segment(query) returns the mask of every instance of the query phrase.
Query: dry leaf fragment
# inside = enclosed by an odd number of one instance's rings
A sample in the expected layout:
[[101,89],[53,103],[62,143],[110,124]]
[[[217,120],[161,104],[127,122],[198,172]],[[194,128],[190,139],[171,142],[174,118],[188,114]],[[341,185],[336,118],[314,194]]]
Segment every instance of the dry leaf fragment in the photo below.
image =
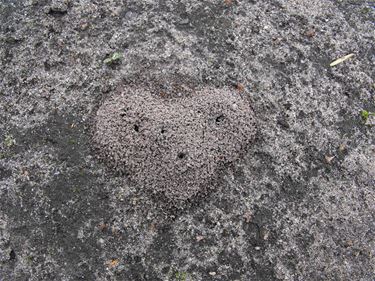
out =
[[225,4],[229,6],[230,5],[233,3],[233,0],[224,0]]
[[237,89],[239,92],[243,92],[245,88],[243,84],[239,83],[237,85]]
[[309,30],[305,33],[307,37],[311,37],[310,38],[314,37],[316,33],[314,29],[310,29],[312,30]]
[[106,231],[108,227],[108,225],[104,223],[100,223],[98,226],[98,228],[102,231]]
[[156,232],[157,227],[156,229],[156,223],[154,222],[152,222],[149,227],[149,231],[152,232]]
[[340,144],[339,149],[340,152],[344,152],[346,149],[346,145],[344,144]]
[[107,264],[109,268],[111,268],[115,267],[119,264],[119,260],[117,259],[112,259],[108,261]]
[[334,156],[327,156],[326,154],[325,159],[328,164],[331,164],[332,160],[336,157]]
[[114,236],[119,237],[120,236],[120,232],[119,229],[113,226],[112,225],[111,231]]
[[352,53],[350,54],[349,54],[333,61],[334,62],[331,62],[330,66],[332,67],[337,65],[353,57],[355,55]]
[[83,31],[87,29],[88,27],[88,23],[86,22],[82,22],[80,25],[80,29]]

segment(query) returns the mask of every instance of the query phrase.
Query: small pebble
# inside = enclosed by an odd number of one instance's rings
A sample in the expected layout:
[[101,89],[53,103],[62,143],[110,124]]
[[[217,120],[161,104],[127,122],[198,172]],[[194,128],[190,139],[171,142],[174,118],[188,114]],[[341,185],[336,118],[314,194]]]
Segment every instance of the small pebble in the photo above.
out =
[[204,236],[200,235],[199,235],[197,236],[196,237],[196,241],[198,242],[204,239]]
[[182,19],[179,23],[179,24],[184,25],[190,24],[189,23],[189,19],[185,18],[187,19]]

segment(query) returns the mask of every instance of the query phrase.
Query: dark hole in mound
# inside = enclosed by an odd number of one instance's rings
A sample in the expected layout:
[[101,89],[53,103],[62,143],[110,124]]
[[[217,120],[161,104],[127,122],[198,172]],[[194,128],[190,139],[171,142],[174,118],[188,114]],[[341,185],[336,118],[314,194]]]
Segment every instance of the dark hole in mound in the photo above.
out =
[[166,131],[166,129],[164,128],[163,129],[162,127],[161,132],[163,135]]
[[224,117],[225,118],[223,114],[219,114],[221,115],[217,116],[215,121],[217,122],[215,123],[220,123],[224,121]]
[[65,15],[66,13],[67,15],[67,11],[63,10],[50,9],[48,12],[49,15],[57,17],[61,17]]
[[134,126],[134,130],[137,132],[139,132],[139,125],[135,124]]
[[186,157],[186,153],[181,152],[179,153],[178,154],[178,158],[181,159],[185,158]]
[[9,255],[9,259],[11,260],[15,260],[16,258],[16,254],[14,250],[12,249]]

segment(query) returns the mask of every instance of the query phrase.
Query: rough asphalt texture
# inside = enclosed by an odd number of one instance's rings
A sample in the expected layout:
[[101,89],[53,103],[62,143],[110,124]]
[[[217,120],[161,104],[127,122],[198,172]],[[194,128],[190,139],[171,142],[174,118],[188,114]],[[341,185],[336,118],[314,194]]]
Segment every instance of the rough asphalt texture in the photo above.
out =
[[[207,1],[183,0],[75,1],[1,0],[0,8],[0,280],[256,280],[350,280],[373,281],[375,277],[375,160],[374,127],[365,125],[360,116],[360,110],[375,111],[374,90],[374,12],[367,1],[280,0],[215,0]],[[245,156],[222,172],[216,191],[176,213],[166,212],[143,190],[108,170],[92,153],[89,134],[92,117],[101,101],[123,83],[159,83],[168,86],[171,77],[182,77],[198,85],[214,87],[231,87],[248,94],[257,117],[260,136]],[[119,62],[109,65],[102,62],[116,51],[124,56]],[[356,56],[332,68],[330,61],[353,52]]]
[[186,209],[186,199],[191,201],[199,195],[203,196],[220,185],[217,180],[225,166],[241,158],[255,139],[257,133],[254,113],[249,105],[249,101],[240,93],[234,89],[217,89],[213,88],[191,89],[185,93],[173,92],[181,96],[162,94],[153,94],[145,88],[138,88],[135,84],[127,87],[122,86],[100,106],[93,119],[93,152],[114,171],[118,172],[124,175],[141,189],[148,189],[150,193],[164,200],[160,200],[164,208],[169,207]]

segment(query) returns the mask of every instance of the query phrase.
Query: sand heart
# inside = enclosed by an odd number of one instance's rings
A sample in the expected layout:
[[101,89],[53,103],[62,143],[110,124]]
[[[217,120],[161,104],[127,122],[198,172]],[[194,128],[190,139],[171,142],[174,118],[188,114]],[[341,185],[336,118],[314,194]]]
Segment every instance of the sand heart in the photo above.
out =
[[135,89],[129,87],[110,97],[100,106],[95,117],[93,138],[94,146],[100,158],[106,162],[112,169],[125,174],[138,185],[156,194],[162,194],[171,202],[180,202],[193,197],[198,193],[204,193],[208,190],[214,188],[218,173],[227,163],[232,162],[240,157],[254,138],[256,133],[255,118],[247,100],[234,90],[206,88],[181,97],[174,97],[164,98],[143,89]]

